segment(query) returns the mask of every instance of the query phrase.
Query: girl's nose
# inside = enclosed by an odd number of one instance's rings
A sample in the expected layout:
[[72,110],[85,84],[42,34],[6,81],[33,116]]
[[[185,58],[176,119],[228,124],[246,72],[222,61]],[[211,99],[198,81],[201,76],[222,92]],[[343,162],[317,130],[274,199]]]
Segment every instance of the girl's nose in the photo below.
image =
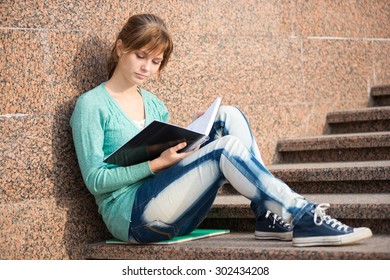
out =
[[146,72],[150,71],[151,62],[147,60],[145,60],[141,67],[142,70]]

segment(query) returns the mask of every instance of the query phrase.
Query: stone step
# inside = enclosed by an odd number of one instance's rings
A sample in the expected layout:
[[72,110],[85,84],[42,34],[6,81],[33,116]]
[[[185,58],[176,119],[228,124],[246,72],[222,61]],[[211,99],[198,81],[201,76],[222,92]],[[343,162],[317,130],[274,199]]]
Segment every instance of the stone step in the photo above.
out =
[[388,132],[360,133],[350,134],[326,135],[313,137],[295,138],[279,140],[277,145],[278,159],[278,163],[296,163],[319,162],[348,161],[363,161],[386,160],[390,160],[390,131]]
[[383,107],[363,108],[359,109],[342,111],[336,111],[328,113],[326,120],[327,121],[326,134],[353,133],[369,132],[390,131],[390,106],[385,106]]
[[[254,223],[254,218],[249,206],[249,200],[241,196],[218,196],[209,214],[200,227],[205,228],[227,228],[231,230],[230,234],[173,245],[117,245],[101,243],[94,243],[86,246],[85,255],[87,259],[228,259],[367,259],[390,259],[390,236],[389,232],[390,206],[390,194],[355,195],[305,195],[309,201],[320,203],[331,203],[329,214],[352,226],[368,226],[374,231],[374,236],[352,246],[316,247],[297,248],[292,246],[290,242],[266,240],[256,240],[253,235]],[[230,222],[236,220],[236,224]]]
[[252,233],[232,233],[228,234],[189,242],[170,245],[118,245],[99,243],[90,244],[86,246],[85,253],[87,259],[122,260],[315,260],[386,260],[390,259],[390,235],[384,234],[379,234],[355,244],[347,246],[335,246],[305,247],[301,248],[292,246],[291,242],[268,240],[256,240]]
[[[390,234],[390,193],[377,194],[373,193],[371,194],[302,194],[309,201],[315,203],[329,203],[330,207],[327,212],[333,217],[351,226],[356,227],[365,226],[370,228],[375,233],[383,233]],[[254,214],[250,208],[250,201],[246,198],[240,195],[218,195],[207,217],[201,225],[204,228],[214,228],[229,229],[232,231],[253,231],[255,224]]]
[[[279,164],[267,166],[271,173],[276,177],[287,183],[293,189],[299,193],[383,193],[390,192],[390,161],[363,161],[359,162],[338,162],[316,163],[286,164]],[[236,194],[237,192],[228,183],[220,189],[220,194]]]
[[371,98],[369,106],[390,106],[390,85],[383,85],[379,86],[376,86],[371,88],[371,94],[370,92]]
[[348,182],[353,181],[354,183],[360,181],[366,182],[367,181],[386,181],[388,184],[390,180],[390,161],[363,161],[359,162],[338,162],[316,163],[288,164],[269,165],[268,168],[276,177],[281,179],[286,182],[300,182],[304,183],[313,182]]

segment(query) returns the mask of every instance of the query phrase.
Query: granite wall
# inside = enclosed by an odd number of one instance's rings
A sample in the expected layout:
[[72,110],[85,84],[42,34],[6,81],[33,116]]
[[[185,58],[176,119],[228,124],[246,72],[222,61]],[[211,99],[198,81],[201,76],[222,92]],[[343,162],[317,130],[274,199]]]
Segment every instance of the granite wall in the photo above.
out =
[[325,116],[328,111],[363,106],[367,103],[370,86],[390,83],[390,4],[388,0],[346,0],[342,1],[322,0],[241,0],[163,0],[155,1],[83,0],[75,1],[53,0],[1,0],[0,5],[0,99],[0,133],[0,259],[83,259],[83,245],[109,237],[99,216],[92,197],[86,190],[80,177],[71,139],[68,121],[76,99],[80,94],[104,81],[106,56],[116,33],[130,14],[145,12],[155,13],[165,19],[174,37],[175,49],[171,62],[160,80],[150,81],[145,87],[156,93],[171,109],[173,121],[185,125],[193,112],[208,105],[216,95],[223,97],[223,103],[240,107],[248,117],[261,148],[266,163],[273,163],[276,143],[279,138],[322,134],[325,122]]

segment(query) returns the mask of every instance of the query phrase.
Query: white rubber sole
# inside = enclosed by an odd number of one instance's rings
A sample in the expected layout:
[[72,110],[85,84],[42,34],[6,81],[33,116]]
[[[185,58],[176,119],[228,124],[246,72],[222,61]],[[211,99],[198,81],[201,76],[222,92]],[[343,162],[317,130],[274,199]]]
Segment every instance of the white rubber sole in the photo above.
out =
[[271,240],[273,239],[286,241],[290,241],[293,239],[292,235],[292,231],[288,232],[276,233],[278,232],[265,232],[255,231],[255,238],[261,240]]
[[368,228],[363,228],[355,228],[353,233],[341,235],[333,236],[325,236],[311,237],[293,238],[293,246],[301,247],[308,246],[333,246],[344,245],[354,243],[368,238],[372,236],[372,231]]

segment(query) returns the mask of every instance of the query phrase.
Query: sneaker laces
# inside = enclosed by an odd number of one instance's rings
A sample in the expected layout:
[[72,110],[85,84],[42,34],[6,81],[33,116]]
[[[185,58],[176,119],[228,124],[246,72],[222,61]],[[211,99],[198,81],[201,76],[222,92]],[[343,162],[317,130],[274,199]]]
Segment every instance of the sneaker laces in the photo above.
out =
[[268,218],[271,213],[272,215],[273,219],[273,223],[274,225],[277,221],[281,226],[286,227],[290,227],[290,224],[285,222],[281,217],[276,214],[271,212],[271,211],[268,210],[265,216],[265,218]]
[[325,220],[326,225],[331,225],[332,228],[336,228],[341,231],[342,230],[347,231],[349,227],[336,219],[332,218],[328,215],[326,215],[325,210],[326,210],[331,206],[327,203],[322,203],[317,206],[314,211],[314,222],[317,226],[321,226]]

